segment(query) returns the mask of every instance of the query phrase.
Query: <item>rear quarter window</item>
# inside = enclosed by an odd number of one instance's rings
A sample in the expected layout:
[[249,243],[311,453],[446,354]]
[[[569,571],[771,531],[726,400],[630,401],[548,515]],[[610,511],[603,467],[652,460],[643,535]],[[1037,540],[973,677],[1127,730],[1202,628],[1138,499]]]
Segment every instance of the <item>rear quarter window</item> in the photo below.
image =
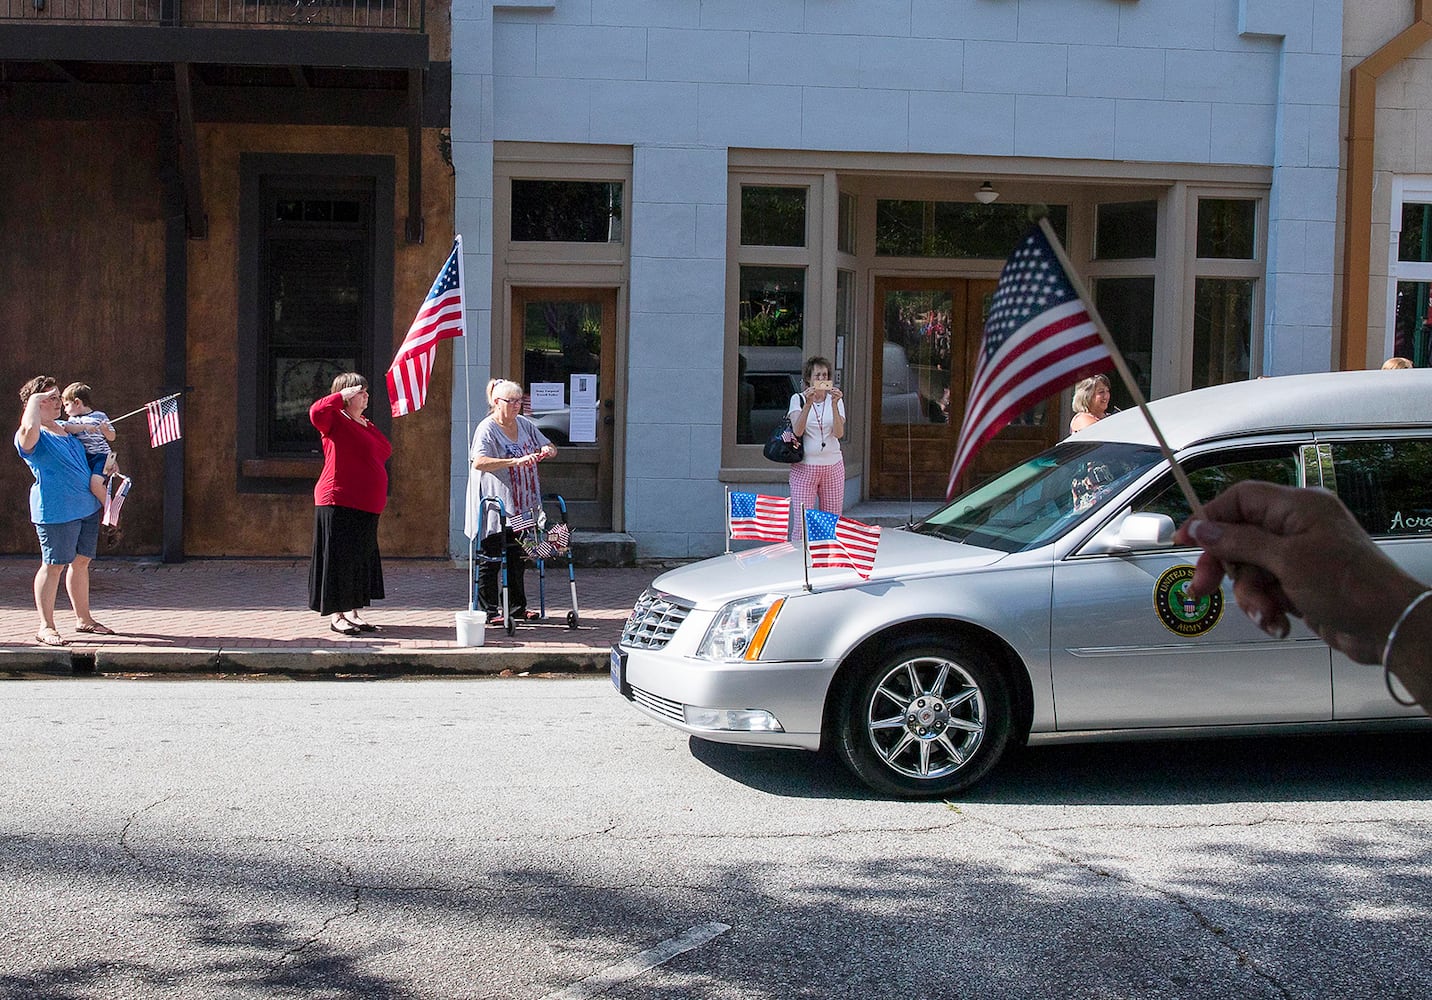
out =
[[1375,537],[1390,537],[1432,534],[1432,438],[1410,438],[1378,441],[1334,442],[1331,446],[1336,491],[1366,531]]

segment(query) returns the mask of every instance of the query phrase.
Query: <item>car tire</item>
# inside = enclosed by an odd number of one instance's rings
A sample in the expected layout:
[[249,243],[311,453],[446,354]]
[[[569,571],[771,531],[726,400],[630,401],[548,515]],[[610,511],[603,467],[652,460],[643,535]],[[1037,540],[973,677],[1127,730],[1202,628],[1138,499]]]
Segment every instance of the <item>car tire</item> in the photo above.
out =
[[934,797],[954,794],[978,782],[997,763],[1008,745],[1012,724],[1011,700],[1004,674],[984,648],[957,637],[921,635],[879,649],[847,675],[837,708],[835,750],[857,778],[878,792],[901,797]]

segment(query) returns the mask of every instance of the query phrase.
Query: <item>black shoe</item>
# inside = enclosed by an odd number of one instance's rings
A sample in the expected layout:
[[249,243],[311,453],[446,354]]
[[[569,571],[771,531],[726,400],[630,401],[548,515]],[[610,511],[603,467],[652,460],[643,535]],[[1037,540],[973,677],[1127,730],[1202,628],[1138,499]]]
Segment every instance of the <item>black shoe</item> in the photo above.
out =
[[330,623],[330,628],[332,631],[346,636],[353,637],[360,635],[360,631],[359,627],[345,620],[340,623]]

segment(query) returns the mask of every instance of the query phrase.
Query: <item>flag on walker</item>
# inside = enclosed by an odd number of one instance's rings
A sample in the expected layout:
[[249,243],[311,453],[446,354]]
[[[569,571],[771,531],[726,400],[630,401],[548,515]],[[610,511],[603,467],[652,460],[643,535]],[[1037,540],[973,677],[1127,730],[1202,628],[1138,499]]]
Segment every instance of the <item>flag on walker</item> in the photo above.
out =
[[806,510],[804,514],[806,525],[806,535],[812,567],[853,568],[864,580],[869,578],[876,557],[881,529],[877,526],[868,525],[853,519],[818,510]]
[[1085,377],[1115,367],[1112,355],[1102,340],[1098,328],[1043,228],[1037,225],[1025,236],[1003,267],[991,304],[947,486],[947,497],[953,496],[957,481],[977,451],[1025,409]]
[[465,332],[465,307],[462,277],[462,240],[460,235],[455,239],[453,249],[439,273],[397,352],[386,376],[392,416],[396,417],[419,410],[425,403],[429,376],[435,359],[437,344],[442,340],[463,336]]
[[151,448],[156,448],[181,438],[177,398],[176,394],[147,403],[145,407],[151,444]]
[[790,511],[790,499],[733,491],[729,495],[728,519],[730,536],[733,540],[754,540],[774,542],[784,542],[788,535]]

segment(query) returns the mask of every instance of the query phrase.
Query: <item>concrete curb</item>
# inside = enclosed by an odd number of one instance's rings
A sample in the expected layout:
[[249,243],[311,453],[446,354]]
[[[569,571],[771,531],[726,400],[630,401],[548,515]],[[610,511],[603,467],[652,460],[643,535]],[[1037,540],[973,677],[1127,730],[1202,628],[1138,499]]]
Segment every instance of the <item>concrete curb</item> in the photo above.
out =
[[478,647],[431,650],[392,650],[313,648],[255,649],[151,649],[131,647],[125,649],[0,647],[0,675],[11,678],[105,674],[277,674],[321,676],[348,674],[382,676],[405,675],[492,675],[504,673],[590,673],[608,670],[609,654],[606,650],[486,649]]

